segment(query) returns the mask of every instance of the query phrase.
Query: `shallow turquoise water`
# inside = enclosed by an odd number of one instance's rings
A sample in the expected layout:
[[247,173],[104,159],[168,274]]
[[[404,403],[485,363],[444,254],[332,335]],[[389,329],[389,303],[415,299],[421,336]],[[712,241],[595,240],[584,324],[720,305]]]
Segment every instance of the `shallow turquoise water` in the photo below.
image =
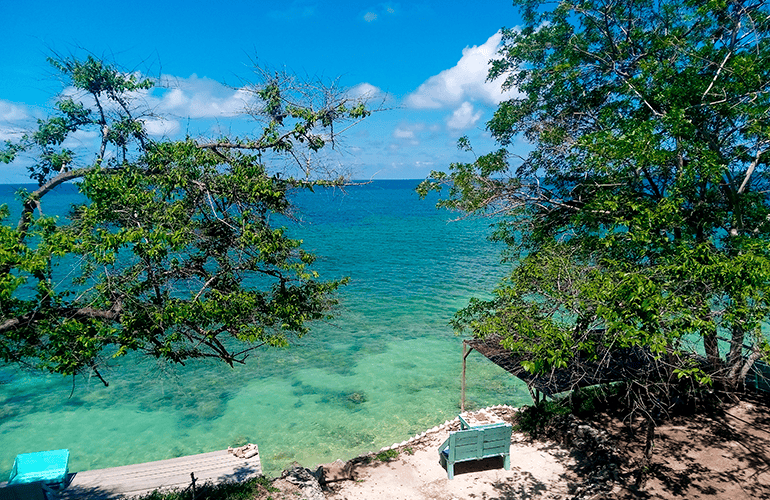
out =
[[[487,241],[488,220],[449,222],[456,214],[434,210],[434,200],[420,201],[413,191],[416,181],[380,181],[341,192],[332,190],[298,195],[297,202],[302,222],[290,230],[320,256],[317,267],[324,277],[351,276],[351,283],[340,292],[342,304],[338,317],[329,324],[315,324],[311,333],[289,349],[258,351],[245,366],[229,367],[203,362],[177,368],[142,359],[125,359],[104,373],[111,385],[105,388],[99,381],[79,378],[73,379],[21,372],[14,367],[0,367],[0,478],[7,476],[17,453],[69,447],[72,471],[142,462],[214,450],[248,442],[258,443],[266,473],[277,473],[293,460],[310,467],[339,458],[345,459],[401,441],[453,417],[459,412],[462,343],[447,324],[455,310],[464,306],[471,296],[485,296],[505,271],[499,264],[499,247]],[[476,353],[468,357],[467,407],[497,404],[518,405],[531,402],[526,387]],[[0,196],[8,200],[7,188]]]

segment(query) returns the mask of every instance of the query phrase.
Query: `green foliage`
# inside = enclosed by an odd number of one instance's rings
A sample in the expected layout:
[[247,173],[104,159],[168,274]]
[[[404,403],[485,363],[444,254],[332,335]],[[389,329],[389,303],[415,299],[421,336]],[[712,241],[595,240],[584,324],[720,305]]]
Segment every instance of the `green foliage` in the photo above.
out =
[[623,404],[621,399],[626,391],[623,383],[613,383],[615,384],[602,385],[576,389],[566,396],[566,403],[570,406],[571,412],[579,417],[590,416],[600,412],[606,411],[622,413],[625,411],[620,408]]
[[[256,478],[241,482],[228,482],[217,484],[212,484],[208,483],[201,485],[196,488],[196,499],[205,500],[249,500],[258,497],[266,492],[269,493],[275,493],[281,491],[272,485],[272,480],[261,476]],[[178,490],[173,492],[162,493],[155,491],[147,495],[138,498],[138,500],[189,500],[192,493],[188,490]]]
[[[420,192],[447,189],[440,205],[469,212],[504,214],[495,237],[507,243],[517,264],[489,301],[474,301],[456,316],[455,326],[481,337],[500,335],[503,345],[523,356],[526,370],[545,376],[580,359],[598,363],[619,349],[642,348],[662,368],[627,385],[640,397],[639,407],[655,406],[658,392],[685,382],[737,388],[754,360],[765,355],[762,328],[770,312],[770,216],[768,164],[770,137],[770,12],[764,3],[627,0],[609,3],[591,0],[573,4],[519,0],[525,25],[503,31],[503,46],[488,75],[521,95],[502,103],[486,126],[504,149],[523,136],[533,149],[521,159],[502,149],[480,157],[473,163],[451,165],[448,172],[435,172],[419,187]],[[468,139],[461,139],[459,147],[469,149]]]
[[549,400],[543,400],[532,406],[524,406],[514,416],[514,430],[525,433],[534,438],[538,438],[547,434],[549,429],[555,421],[566,415],[573,414],[580,418],[590,418],[599,414],[626,415],[634,409],[628,407],[628,401],[623,398],[629,392],[623,383],[616,383],[612,384],[578,388],[566,394]]
[[374,459],[380,461],[384,462],[388,462],[396,459],[399,455],[399,451],[395,449],[390,449],[377,453],[374,457]]
[[[256,139],[221,139],[204,145],[191,140],[156,142],[145,133],[142,119],[149,115],[131,102],[132,97],[152,86],[152,81],[90,57],[83,61],[72,58],[50,60],[82,95],[83,102],[68,96],[57,102],[55,116],[39,121],[37,130],[2,150],[2,160],[11,161],[21,151],[37,155],[30,174],[41,186],[33,193],[21,193],[22,213],[19,224],[10,224],[7,206],[0,210],[0,359],[69,375],[90,370],[97,374],[103,359],[138,351],[159,359],[180,363],[197,358],[215,358],[231,364],[244,361],[251,351],[263,345],[281,347],[308,333],[310,322],[329,318],[336,303],[335,292],[346,280],[321,280],[312,267],[315,258],[276,224],[291,217],[290,191],[341,182],[337,178],[314,177],[311,164],[302,161],[303,180],[270,169],[262,160],[291,150],[291,156],[299,159],[298,144],[306,143],[315,152],[335,135],[329,130],[336,122],[361,119],[368,113],[360,102],[351,102],[319,87],[315,102],[306,88],[301,95],[312,102],[297,100],[298,92],[273,81],[253,92],[264,102],[254,106],[267,115],[267,123]],[[59,220],[42,215],[45,194],[74,179],[87,202],[71,208],[69,217]],[[92,163],[83,163],[84,156],[62,147],[73,133],[87,131],[98,134]],[[282,108],[287,115],[277,120]]]
[[[272,75],[262,71],[261,76],[262,82],[249,89],[260,98],[260,105],[253,108],[255,117],[267,124],[258,138],[249,140],[222,141],[218,146],[231,147],[235,145],[248,149],[271,150],[275,152],[288,153],[296,158],[299,147],[305,147],[311,152],[316,152],[328,145],[335,146],[334,124],[347,120],[358,121],[372,114],[363,101],[347,99],[334,84],[327,87],[317,83],[297,82],[295,76],[279,73]],[[309,176],[307,170],[304,175]]]
[[514,431],[521,432],[527,434],[534,438],[541,436],[553,421],[557,417],[569,414],[571,411],[565,400],[547,400],[538,405],[524,407],[514,415]]

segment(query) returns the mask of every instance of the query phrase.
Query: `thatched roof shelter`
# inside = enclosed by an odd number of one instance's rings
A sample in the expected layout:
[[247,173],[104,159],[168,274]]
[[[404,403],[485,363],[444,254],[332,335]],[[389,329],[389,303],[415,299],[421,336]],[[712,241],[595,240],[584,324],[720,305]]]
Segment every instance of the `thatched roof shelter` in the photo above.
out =
[[482,339],[463,340],[463,386],[462,404],[464,408],[466,357],[475,349],[494,363],[526,383],[534,399],[539,401],[539,395],[550,396],[579,388],[636,378],[659,379],[665,373],[663,360],[657,359],[649,350],[637,347],[606,350],[590,361],[588,356],[580,353],[572,359],[566,368],[554,369],[547,375],[533,375],[522,367],[521,362],[530,358],[505,348],[501,344],[501,337],[495,335]]

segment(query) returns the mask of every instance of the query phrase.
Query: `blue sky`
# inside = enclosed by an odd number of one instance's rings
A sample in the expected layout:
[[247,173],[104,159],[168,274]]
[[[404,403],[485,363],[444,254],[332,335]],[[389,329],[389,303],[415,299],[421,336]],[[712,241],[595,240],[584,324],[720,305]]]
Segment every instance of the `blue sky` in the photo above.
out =
[[[212,134],[214,124],[221,130],[241,130],[244,125],[235,89],[252,77],[253,60],[264,66],[329,80],[337,78],[343,86],[372,94],[374,103],[385,99],[386,111],[378,112],[346,133],[343,155],[338,159],[360,179],[424,178],[432,169],[446,169],[451,162],[472,160],[470,154],[456,150],[456,140],[468,134],[479,154],[495,148],[484,126],[503,96],[499,83],[485,83],[488,60],[496,55],[500,27],[515,27],[519,18],[508,0],[473,2],[461,1],[391,2],[296,1],[268,2],[239,0],[201,1],[33,1],[0,1],[0,18],[5,19],[0,57],[0,140],[11,140],[33,125],[35,118],[45,116],[62,85],[45,59],[53,53],[81,55],[91,53],[126,68],[157,76],[173,88],[152,104],[168,118],[155,126],[157,135],[202,137]],[[9,165],[0,164],[0,184],[28,181],[22,161]]]

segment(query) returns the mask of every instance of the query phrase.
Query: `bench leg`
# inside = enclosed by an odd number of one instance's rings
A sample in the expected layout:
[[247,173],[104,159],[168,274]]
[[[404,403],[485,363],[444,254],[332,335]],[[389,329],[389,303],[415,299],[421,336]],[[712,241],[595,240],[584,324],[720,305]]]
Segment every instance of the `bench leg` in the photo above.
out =
[[505,470],[509,470],[511,469],[510,460],[510,454],[506,454],[505,456],[504,454],[504,468]]
[[447,462],[447,467],[448,479],[451,480],[453,479],[454,475],[454,463],[451,463]]

